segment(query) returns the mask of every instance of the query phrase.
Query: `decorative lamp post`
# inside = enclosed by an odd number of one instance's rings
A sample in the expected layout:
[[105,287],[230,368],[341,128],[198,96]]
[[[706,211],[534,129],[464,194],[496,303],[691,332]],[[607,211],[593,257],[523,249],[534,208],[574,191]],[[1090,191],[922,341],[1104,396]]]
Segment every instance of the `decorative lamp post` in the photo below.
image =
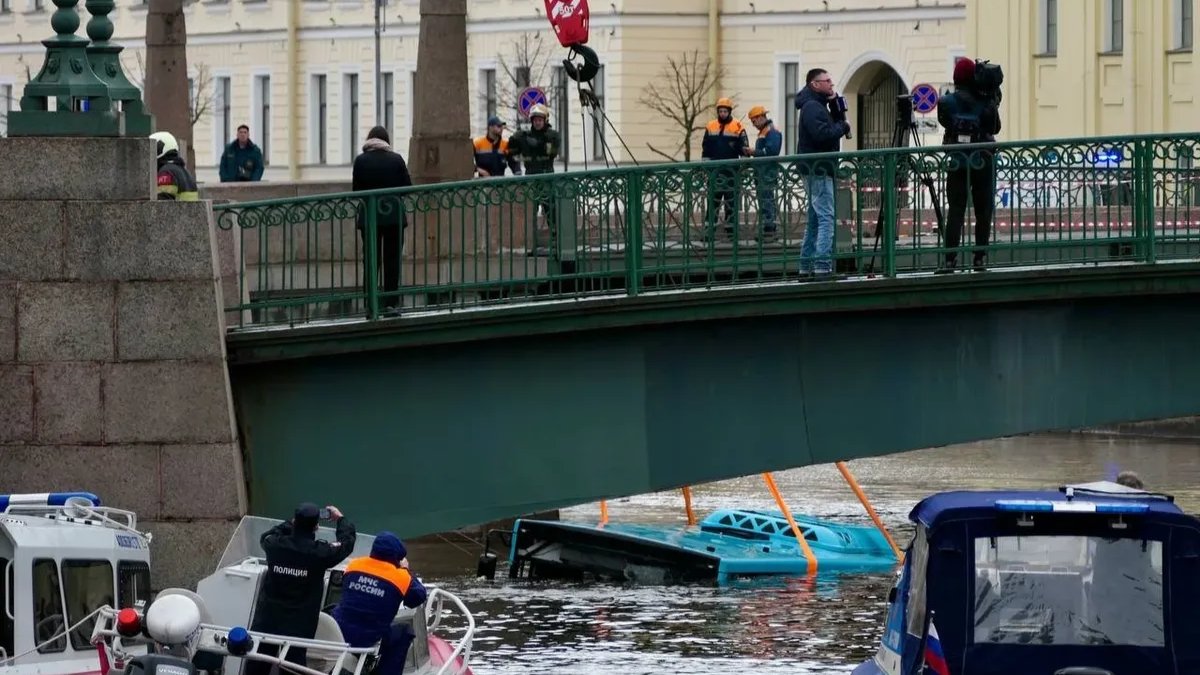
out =
[[[142,110],[140,93],[125,79],[117,57],[122,48],[107,41],[114,30],[106,15],[114,9],[114,0],[89,0],[86,5],[93,15],[87,31],[98,42],[94,51],[89,46],[89,40],[76,34],[81,22],[77,6],[80,0],[52,0],[56,8],[51,18],[51,25],[56,35],[41,42],[46,48],[45,60],[39,74],[25,85],[19,111],[9,112],[8,134],[13,137],[30,136],[114,137],[129,134],[148,135],[153,122]],[[116,105],[124,102],[131,126],[127,128],[127,115]],[[104,78],[93,71],[93,62],[97,65]],[[57,103],[53,110],[50,104],[52,98]],[[110,92],[110,82],[116,87]]]
[[107,15],[115,9],[115,0],[86,0],[85,7],[92,16],[87,24],[86,31],[91,43],[87,48],[90,65],[96,76],[105,83],[114,108],[119,104],[119,112],[123,118],[123,135],[134,136],[147,136],[153,132],[153,117],[146,112],[141,91],[128,80],[121,64],[119,56],[124,47],[109,41],[114,32],[114,25]]

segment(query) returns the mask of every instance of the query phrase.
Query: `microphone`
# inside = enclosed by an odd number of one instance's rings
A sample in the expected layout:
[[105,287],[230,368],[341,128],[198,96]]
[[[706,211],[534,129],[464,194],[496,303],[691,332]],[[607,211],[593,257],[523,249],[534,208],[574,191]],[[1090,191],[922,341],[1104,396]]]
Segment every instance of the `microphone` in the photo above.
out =
[[[841,121],[845,121],[848,107],[845,97],[840,95],[835,95],[830,102],[830,109],[835,118]],[[848,131],[845,135],[845,139],[853,139],[852,132]]]

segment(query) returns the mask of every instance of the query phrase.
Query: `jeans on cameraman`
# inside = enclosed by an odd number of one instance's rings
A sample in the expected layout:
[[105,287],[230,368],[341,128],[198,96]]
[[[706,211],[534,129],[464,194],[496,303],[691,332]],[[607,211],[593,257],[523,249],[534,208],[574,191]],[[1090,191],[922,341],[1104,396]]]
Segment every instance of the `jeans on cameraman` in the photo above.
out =
[[[806,188],[809,201],[807,223],[801,249],[800,272],[804,274],[814,272],[818,274],[827,274],[832,272],[832,252],[835,210],[834,177],[814,174],[805,175]],[[814,264],[814,253],[817,259]]]
[[[954,249],[960,245],[965,216],[968,194],[973,202],[975,216],[974,264],[981,264],[987,254],[985,249],[989,242],[994,204],[994,153],[989,150],[978,150],[968,154],[961,154],[951,157],[951,168],[947,175],[947,194],[949,205],[945,243],[947,248]],[[957,264],[957,252],[952,251],[946,254],[947,268]]]

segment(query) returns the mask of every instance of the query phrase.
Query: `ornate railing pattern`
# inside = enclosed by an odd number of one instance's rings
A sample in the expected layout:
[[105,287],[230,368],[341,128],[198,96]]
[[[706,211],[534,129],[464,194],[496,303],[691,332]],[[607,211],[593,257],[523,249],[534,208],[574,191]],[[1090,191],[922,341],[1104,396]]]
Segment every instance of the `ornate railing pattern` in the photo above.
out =
[[[237,296],[229,304],[232,328],[320,320],[387,316],[397,311],[432,310],[622,293],[629,294],[797,279],[809,201],[804,184],[813,163],[836,170],[835,269],[841,274],[890,276],[935,271],[946,257],[945,228],[952,220],[947,197],[947,174],[961,166],[979,169],[991,155],[995,177],[980,196],[993,207],[987,269],[1036,265],[1093,264],[1200,257],[1200,173],[1193,167],[1200,154],[1200,134],[1000,143],[995,145],[875,150],[817,156],[651,165],[545,176],[499,178],[388,190],[216,205],[214,209],[237,262]],[[967,205],[958,269],[969,268],[976,221],[974,207]],[[396,222],[403,221],[402,252],[396,255]],[[774,198],[774,219],[766,197]]]

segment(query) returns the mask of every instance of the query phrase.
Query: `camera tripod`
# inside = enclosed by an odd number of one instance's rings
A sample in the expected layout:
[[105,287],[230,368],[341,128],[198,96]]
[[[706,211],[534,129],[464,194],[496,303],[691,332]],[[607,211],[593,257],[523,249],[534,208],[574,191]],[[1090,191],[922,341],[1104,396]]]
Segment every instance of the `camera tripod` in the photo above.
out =
[[[896,102],[896,118],[890,148],[909,148],[908,140],[911,135],[914,147],[920,148],[922,145],[913,114],[913,102],[908,94],[898,95]],[[905,154],[904,161],[910,171],[926,187],[933,207],[937,224],[939,240],[944,237],[944,223],[942,211],[932,176],[909,154]],[[885,213],[881,194],[881,202],[875,230],[875,240],[870,260],[865,271],[868,275],[874,274],[874,266],[882,235]]]

